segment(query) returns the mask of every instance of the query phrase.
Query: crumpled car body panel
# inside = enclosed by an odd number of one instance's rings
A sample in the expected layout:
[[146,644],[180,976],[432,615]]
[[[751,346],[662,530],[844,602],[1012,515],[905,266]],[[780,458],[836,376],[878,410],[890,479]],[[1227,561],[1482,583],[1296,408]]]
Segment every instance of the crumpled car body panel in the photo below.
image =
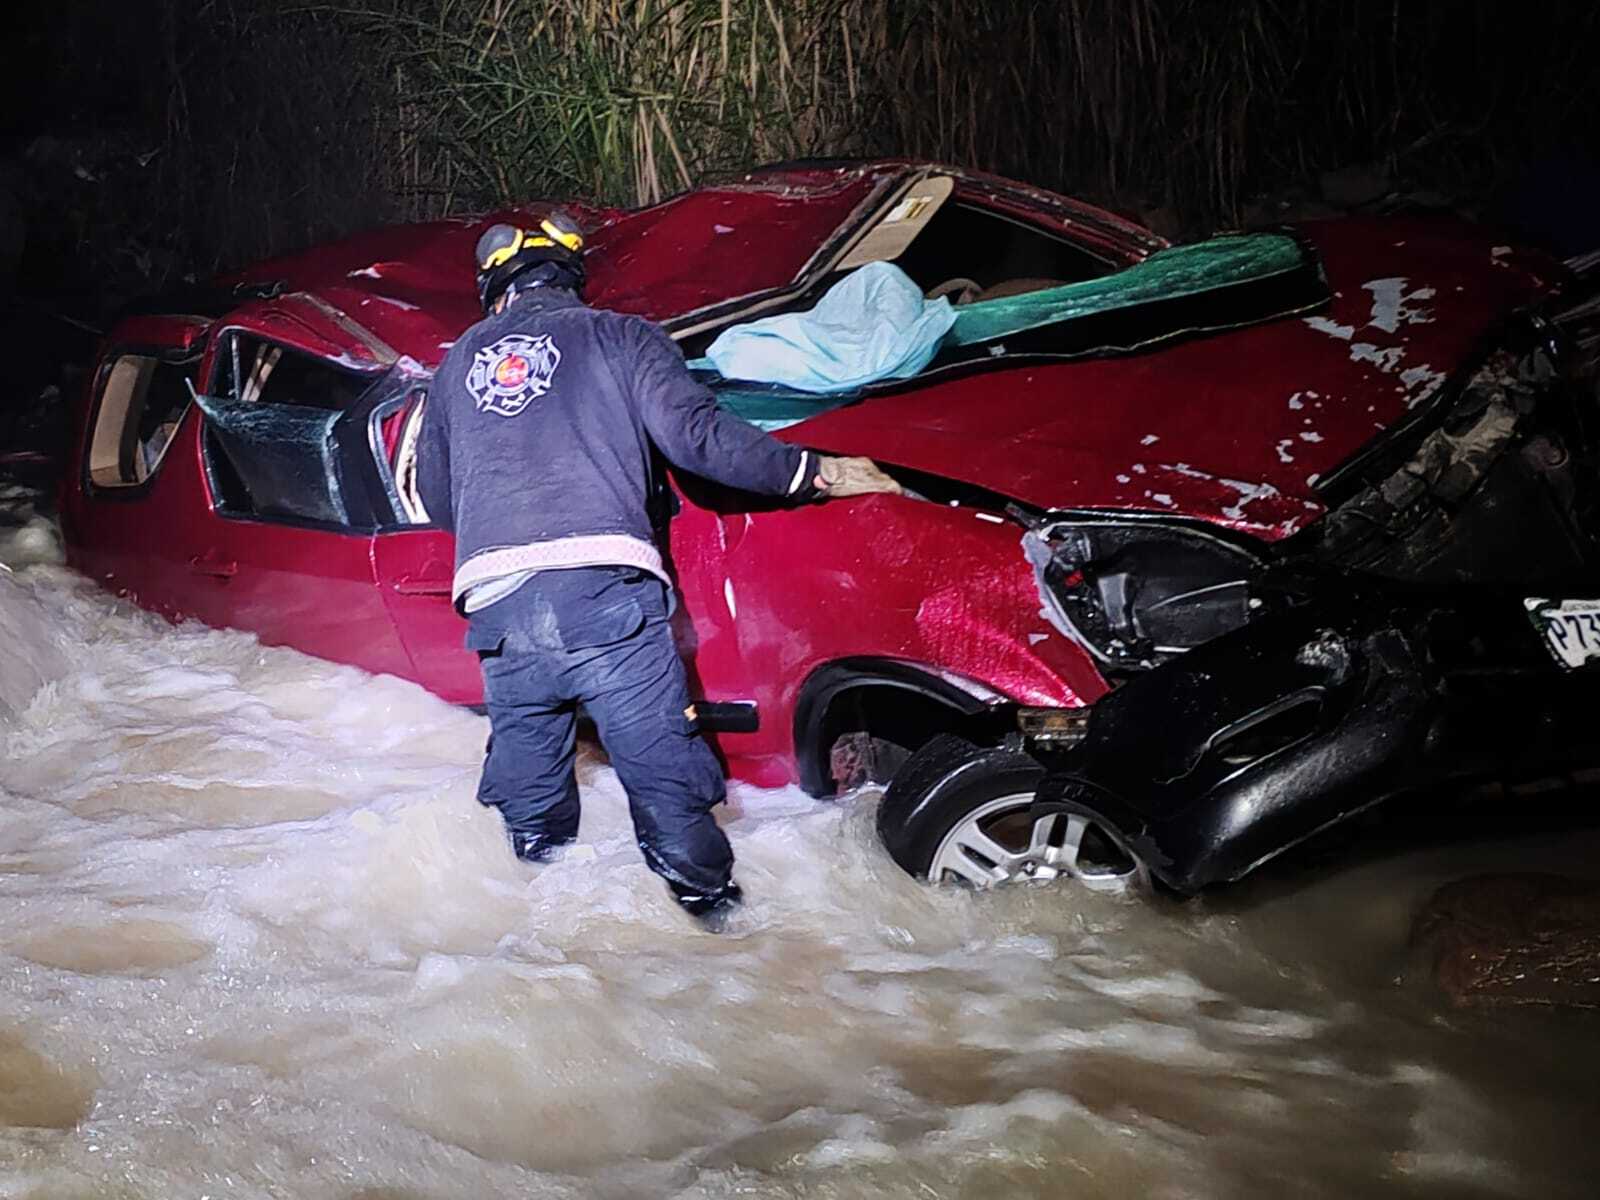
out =
[[[1555,283],[1560,268],[1544,259],[1494,247],[1471,230],[1414,222],[1316,223],[1296,233],[1319,252],[1333,296],[1327,311],[1096,358],[998,355],[913,379],[783,428],[778,436],[828,452],[869,455],[905,473],[921,496],[879,496],[787,510],[676,477],[666,546],[684,598],[677,626],[695,695],[739,714],[713,736],[733,775],[769,786],[799,779],[808,682],[833,663],[883,661],[920,673],[928,694],[986,711],[1010,705],[1088,706],[1110,686],[1097,661],[1049,620],[1007,502],[1197,522],[1266,546],[1315,524],[1326,507],[1313,482],[1397,422],[1464,361],[1501,318]],[[166,615],[256,632],[263,641],[413,680],[456,703],[479,703],[482,687],[448,596],[452,545],[447,533],[379,517],[361,526],[228,512],[201,412],[186,411],[158,471],[134,488],[92,486],[86,466],[106,363],[124,352],[183,355],[205,392],[230,332],[271,341],[372,380],[425,381],[458,334],[478,316],[469,259],[482,224],[518,213],[375,232],[231,275],[209,301],[185,301],[114,329],[76,415],[76,463],[66,477],[60,509],[72,563],[92,578]],[[695,192],[639,212],[579,210],[589,232],[592,301],[661,320],[688,339],[724,312],[802,294],[902,181],[941,167],[891,161],[840,166],[801,164]],[[957,203],[1043,233],[1110,271],[1143,262],[1166,245],[1145,229],[1076,201],[978,173],[954,171]],[[376,389],[339,427],[337,453],[392,453],[407,394]],[[348,511],[382,511],[384,496],[352,475]]]

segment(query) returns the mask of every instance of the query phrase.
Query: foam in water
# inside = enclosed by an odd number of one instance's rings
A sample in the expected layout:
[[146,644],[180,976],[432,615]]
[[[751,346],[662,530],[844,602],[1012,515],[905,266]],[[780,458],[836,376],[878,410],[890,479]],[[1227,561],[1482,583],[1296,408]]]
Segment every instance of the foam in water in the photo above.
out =
[[724,815],[750,905],[722,939],[690,925],[638,859],[616,778],[593,748],[582,754],[583,852],[536,871],[511,859],[494,815],[472,799],[487,723],[408,684],[266,648],[244,634],[171,626],[114,600],[63,568],[52,528],[15,492],[0,550],[0,972],[0,1195],[141,1197],[752,1196],[1318,1196],[1474,1188],[1489,1195],[1580,1195],[1596,1164],[1592,1138],[1593,1030],[1550,1038],[1443,1014],[1430,992],[1402,985],[1404,914],[1451,866],[1437,857],[1366,867],[1253,906],[1155,904],[1047,887],[976,897],[922,888],[894,868],[872,839],[872,796],[836,803],[737,787]]

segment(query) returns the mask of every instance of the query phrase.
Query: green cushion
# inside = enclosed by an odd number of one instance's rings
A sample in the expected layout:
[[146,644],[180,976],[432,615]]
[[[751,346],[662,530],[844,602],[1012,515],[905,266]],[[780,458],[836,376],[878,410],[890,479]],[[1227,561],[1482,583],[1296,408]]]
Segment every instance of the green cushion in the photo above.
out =
[[1153,301],[1175,299],[1300,270],[1305,266],[1306,251],[1292,237],[1276,234],[1233,234],[1159,251],[1139,263],[1109,275],[1066,285],[957,307],[956,322],[946,339],[946,346],[963,346],[987,342],[1025,331]]

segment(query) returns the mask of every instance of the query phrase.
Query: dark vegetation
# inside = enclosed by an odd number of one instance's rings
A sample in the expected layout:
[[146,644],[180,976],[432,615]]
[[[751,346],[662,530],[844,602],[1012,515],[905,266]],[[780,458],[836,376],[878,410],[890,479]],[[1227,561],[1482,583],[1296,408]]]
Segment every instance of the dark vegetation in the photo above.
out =
[[635,205],[760,161],[811,155],[910,154],[987,168],[1101,201],[1174,233],[1405,196],[1436,204],[1493,205],[1542,173],[1585,161],[1591,148],[1575,140],[1600,100],[1593,58],[1600,7],[1575,3],[1415,3],[1404,0],[385,0],[298,4],[288,0],[127,0],[117,3],[19,1],[0,22],[14,59],[0,116],[0,287],[91,319],[127,296],[381,222],[477,210],[508,199],[547,196]]

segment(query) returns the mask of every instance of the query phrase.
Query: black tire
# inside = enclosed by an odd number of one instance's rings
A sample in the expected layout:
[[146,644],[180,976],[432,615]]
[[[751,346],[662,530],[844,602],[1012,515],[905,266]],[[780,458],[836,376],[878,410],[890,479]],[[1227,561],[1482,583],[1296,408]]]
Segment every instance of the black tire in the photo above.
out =
[[1044,773],[1042,766],[1022,751],[1004,747],[984,748],[952,734],[940,734],[931,739],[907,761],[896,775],[877,809],[877,834],[894,861],[912,875],[925,880],[936,853],[950,830],[984,803],[1008,794],[1034,790]]

